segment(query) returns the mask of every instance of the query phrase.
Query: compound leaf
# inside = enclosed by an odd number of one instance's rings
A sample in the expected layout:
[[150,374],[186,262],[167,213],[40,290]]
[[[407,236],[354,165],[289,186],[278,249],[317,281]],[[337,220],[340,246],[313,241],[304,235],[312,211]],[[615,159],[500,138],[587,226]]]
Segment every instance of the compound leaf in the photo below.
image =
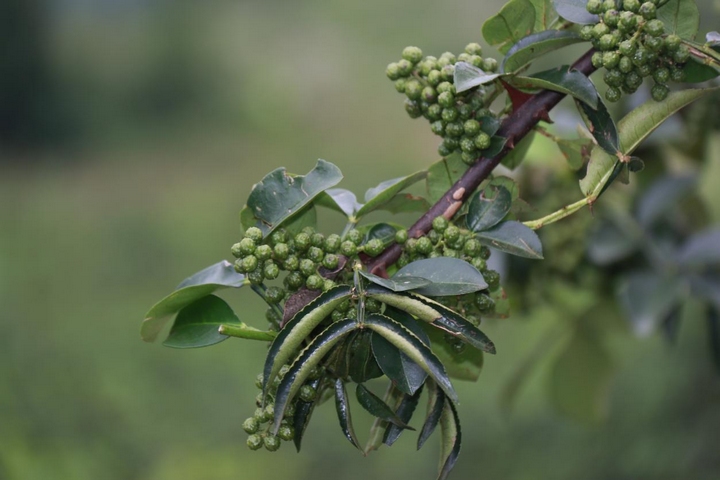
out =
[[145,342],[154,342],[159,333],[167,322],[169,316],[200,299],[224,288],[238,288],[244,286],[245,276],[236,272],[232,264],[224,260],[189,277],[179,284],[175,291],[154,305],[147,313],[141,327],[141,337]]

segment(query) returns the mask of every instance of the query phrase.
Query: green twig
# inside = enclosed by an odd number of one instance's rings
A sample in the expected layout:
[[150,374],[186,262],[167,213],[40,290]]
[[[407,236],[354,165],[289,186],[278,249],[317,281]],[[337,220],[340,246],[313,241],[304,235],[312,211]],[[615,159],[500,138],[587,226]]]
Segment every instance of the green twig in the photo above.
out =
[[229,325],[225,324],[220,326],[218,330],[220,334],[240,338],[265,341],[271,341],[277,336],[276,332],[268,331],[263,331],[247,325],[243,323],[236,325]]
[[534,230],[536,230],[544,226],[558,221],[571,215],[590,203],[590,197],[586,197],[572,204],[566,206],[546,216],[536,220],[523,222],[524,225]]

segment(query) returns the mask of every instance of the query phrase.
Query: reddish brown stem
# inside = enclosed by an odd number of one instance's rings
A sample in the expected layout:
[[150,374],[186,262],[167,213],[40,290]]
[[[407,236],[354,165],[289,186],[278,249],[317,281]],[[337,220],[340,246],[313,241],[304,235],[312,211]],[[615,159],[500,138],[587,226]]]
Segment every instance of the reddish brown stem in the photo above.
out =
[[[553,108],[564,98],[565,94],[548,90],[544,90],[530,98],[503,121],[497,135],[506,138],[505,148],[493,158],[479,158],[450,189],[413,225],[407,230],[410,237],[420,237],[430,230],[433,218],[443,216],[449,219],[455,214],[470,195],[491,173],[508,153],[536,126],[539,121],[549,119],[549,111]],[[370,272],[387,278],[387,268],[398,260],[402,252],[402,246],[394,244],[368,263],[367,267]],[[576,61],[571,67],[588,76],[596,70],[591,61],[594,51],[592,48]]]

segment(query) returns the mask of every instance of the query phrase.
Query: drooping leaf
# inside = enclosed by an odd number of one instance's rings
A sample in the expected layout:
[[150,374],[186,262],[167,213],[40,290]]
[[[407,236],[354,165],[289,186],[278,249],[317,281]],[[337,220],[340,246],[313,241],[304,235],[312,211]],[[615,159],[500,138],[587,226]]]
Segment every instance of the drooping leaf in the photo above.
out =
[[330,208],[344,214],[349,218],[354,217],[358,210],[363,206],[358,202],[354,193],[345,189],[336,189],[330,188],[319,194],[315,202],[317,204],[324,207]]
[[[381,419],[376,417],[371,427],[369,437],[364,450],[365,455],[374,450],[379,449],[383,442],[385,432],[390,423]],[[383,401],[394,408],[397,408],[402,400],[404,394],[391,383],[390,383],[383,397]]]
[[[293,416],[293,427],[295,432],[293,440],[297,452],[300,452],[302,439],[317,402],[306,402],[298,398],[296,405],[295,412]],[[316,392],[323,379],[321,378],[309,382],[309,384]]]
[[467,170],[469,166],[463,162],[459,154],[455,153],[440,161],[432,164],[428,170],[428,175],[426,180],[428,195],[428,200],[433,203],[437,202]]
[[[623,147],[623,154],[630,155],[642,141],[670,116],[685,106],[718,87],[705,89],[689,89],[670,93],[666,99],[660,102],[651,100],[632,110],[618,123],[620,142]],[[580,182],[581,190],[586,196],[596,198],[599,194],[608,184],[608,179],[612,176],[617,162],[617,158],[604,152],[601,148],[594,148],[592,152],[586,175]]]
[[187,278],[176,288],[174,292],[164,298],[152,307],[147,313],[141,327],[141,336],[144,341],[153,342],[169,319],[168,317],[198,300],[224,288],[238,288],[243,286],[245,281],[244,275],[237,273],[231,263],[223,260]]
[[708,81],[718,77],[720,74],[720,70],[717,69],[710,65],[705,64],[695,57],[691,56],[689,61],[684,64],[682,68],[685,83],[700,83]]
[[619,300],[627,315],[634,332],[639,337],[645,337],[653,333],[659,325],[662,319],[673,309],[675,305],[683,296],[683,286],[681,280],[675,276],[663,277],[652,271],[633,272],[625,278],[620,287],[618,293]]
[[677,261],[680,268],[687,269],[709,268],[720,264],[720,227],[715,227],[696,234],[689,238],[679,251]]
[[548,29],[553,22],[557,19],[557,13],[554,8],[552,0],[530,0],[535,9],[535,25],[533,31],[536,32],[541,32]]
[[502,160],[502,165],[512,170],[518,167],[524,160],[535,138],[536,132],[530,132],[516,144],[514,148],[508,152]]
[[545,89],[555,91],[569,95],[583,102],[593,109],[597,108],[598,102],[598,94],[594,85],[587,76],[576,70],[570,70],[570,66],[567,65],[536,73],[530,76],[517,76],[509,80],[515,88],[530,90]]
[[[398,418],[405,423],[409,423],[416,408],[422,391],[422,384],[421,387],[412,395],[405,394],[399,406],[396,410],[395,413]],[[386,429],[383,439],[383,443],[389,446],[392,446],[402,433],[404,429],[390,423]]]
[[425,421],[418,437],[417,446],[418,451],[423,446],[425,442],[432,434],[440,421],[445,402],[445,396],[441,389],[439,389],[435,383],[430,380],[427,382],[428,388],[428,407]]
[[362,384],[358,384],[356,390],[356,396],[360,405],[372,415],[385,421],[404,429],[415,430],[396,415],[392,408],[387,405],[383,400],[375,395]]
[[279,428],[287,407],[303,384],[307,380],[313,369],[332,348],[347,334],[358,328],[358,324],[354,320],[346,319],[332,324],[314,338],[310,344],[305,348],[292,365],[279,384],[275,398],[274,411],[274,421],[270,431],[276,435]]
[[444,402],[444,408],[440,419],[441,433],[441,443],[440,470],[438,480],[445,480],[456,463],[461,447],[461,431],[459,417],[455,406],[450,402]]
[[265,236],[300,211],[322,192],[336,185],[343,177],[338,167],[329,162],[319,159],[316,165],[306,176],[295,176],[288,174],[284,168],[278,168],[267,175],[258,183],[254,185],[247,202],[248,207],[258,221],[256,226],[262,230]]
[[405,189],[421,180],[425,179],[428,175],[428,171],[420,171],[413,174],[403,177],[392,179],[381,183],[377,186],[368,190],[365,195],[365,199],[366,203],[358,210],[357,215],[358,218],[382,207],[392,201],[395,196]]
[[367,295],[387,304],[404,311],[458,338],[469,345],[492,354],[496,353],[495,347],[491,340],[481,331],[466,319],[457,313],[438,302],[421,295],[406,292],[396,293],[375,285],[370,285],[366,291]]
[[481,373],[484,362],[484,351],[474,348],[468,348],[464,345],[458,348],[447,341],[445,337],[445,332],[440,329],[428,325],[425,330],[430,339],[431,349],[444,365],[449,377],[461,380],[470,381],[477,381]]
[[340,378],[335,380],[335,400],[339,423],[344,434],[351,444],[360,450],[362,450],[354,431],[350,410],[350,406],[344,381]]
[[477,237],[480,242],[486,245],[513,255],[534,259],[543,259],[543,255],[542,246],[539,238],[535,232],[521,223],[514,221],[504,221],[489,229],[477,233]]
[[284,364],[291,360],[302,343],[315,328],[341,303],[351,297],[351,287],[346,285],[339,285],[323,293],[296,313],[294,317],[282,328],[269,348],[263,372],[264,379],[263,392],[263,398],[266,397],[268,387]]
[[693,175],[687,176],[668,176],[661,179],[652,184],[639,200],[636,210],[636,218],[641,225],[647,228],[664,215],[686,195],[696,188],[698,181],[697,176]]
[[489,18],[482,26],[482,33],[485,40],[491,45],[496,46],[501,53],[505,53],[516,43],[533,32],[535,25],[535,8],[529,0],[510,0],[497,14]]
[[478,86],[493,82],[496,79],[503,75],[499,73],[487,73],[471,64],[464,62],[458,62],[455,64],[454,75],[454,83],[457,93],[461,93]]
[[579,170],[584,164],[586,159],[589,159],[593,144],[592,141],[585,139],[572,139],[568,140],[564,139],[560,139],[557,144],[563,155],[567,161],[569,167],[573,170]]
[[572,44],[579,43],[583,41],[576,33],[568,31],[546,30],[528,36],[515,43],[508,51],[502,62],[501,67],[501,72],[514,72],[528,63],[536,59],[540,56]]
[[575,102],[588,129],[595,139],[598,145],[606,152],[611,155],[616,155],[620,150],[620,140],[617,128],[605,105],[601,99],[597,96],[597,104],[596,108],[592,108],[587,104],[576,99]]
[[614,371],[614,366],[610,357],[597,337],[578,329],[568,343],[560,355],[556,358],[550,374],[549,389],[552,403],[560,412],[576,420],[584,422],[596,422],[604,418],[607,412],[609,387]]
[[218,332],[219,326],[223,324],[232,324],[237,325],[242,324],[229,305],[221,299],[213,295],[208,295],[181,309],[177,316],[168,336],[163,345],[175,348],[192,348],[209,346],[219,343],[229,337]]
[[591,14],[586,9],[587,0],[554,0],[554,5],[557,12],[561,17],[574,23],[582,25],[599,23],[599,19],[597,15]]
[[466,225],[471,231],[476,232],[486,230],[498,224],[507,214],[510,210],[512,199],[511,193],[504,186],[498,186],[490,185],[482,191],[477,192],[470,198],[468,213],[466,217]]
[[[371,342],[373,353],[378,364],[387,377],[391,380],[398,389],[407,394],[413,395],[425,381],[427,373],[404,353],[380,335],[373,333]],[[418,337],[424,344],[429,345],[429,339],[424,330],[406,313],[388,306],[384,314],[399,323]]]
[[458,398],[455,392],[442,364],[427,346],[409,330],[390,318],[382,315],[373,313],[366,316],[364,325],[383,337],[405,354],[418,365],[423,368],[453,402],[457,402]]
[[693,40],[698,32],[699,26],[700,16],[698,8],[694,0],[669,0],[663,5],[657,8],[657,18],[663,21],[666,33],[671,34],[675,34],[684,39]]
[[405,278],[413,279],[422,278],[430,281],[427,285],[412,289],[421,295],[434,296],[461,295],[487,289],[487,284],[479,271],[466,261],[460,259],[448,257],[438,257],[414,261],[399,270],[391,279],[395,282],[401,282]]
[[357,333],[347,350],[348,354],[348,374],[353,381],[357,383],[363,383],[372,379],[383,376],[383,371],[378,364],[374,355],[371,342],[373,336],[372,332],[367,331],[363,331]]
[[402,278],[396,279],[395,277],[388,279],[383,278],[366,271],[361,271],[358,272],[371,282],[393,291],[395,292],[399,292],[417,289],[432,283],[430,280],[419,277],[406,276]]

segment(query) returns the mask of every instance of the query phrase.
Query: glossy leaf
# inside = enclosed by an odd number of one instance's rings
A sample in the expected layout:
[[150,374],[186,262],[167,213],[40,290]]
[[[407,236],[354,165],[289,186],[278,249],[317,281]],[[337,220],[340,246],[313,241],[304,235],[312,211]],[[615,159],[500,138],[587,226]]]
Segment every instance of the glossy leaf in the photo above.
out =
[[295,314],[291,320],[282,328],[268,350],[263,373],[264,378],[263,393],[263,399],[267,394],[267,388],[284,364],[291,360],[302,343],[319,324],[341,303],[351,297],[351,287],[346,285],[339,285],[325,292],[309,303]]
[[505,4],[497,14],[489,18],[482,26],[482,34],[487,43],[491,45],[496,46],[501,53],[505,53],[516,43],[533,32],[535,25],[535,8],[529,0],[512,0]]
[[536,132],[530,132],[516,144],[514,148],[507,153],[501,161],[502,165],[509,169],[513,170],[521,165],[530,149],[535,138]]
[[606,152],[611,155],[617,154],[620,150],[620,138],[615,123],[601,99],[598,96],[597,107],[593,108],[583,102],[576,100],[575,102],[588,129],[595,139],[598,145]]
[[469,205],[468,213],[465,220],[468,228],[474,232],[486,230],[498,224],[509,213],[512,202],[512,198],[511,194],[505,187],[490,185],[483,190],[476,192],[471,198]]
[[567,161],[569,167],[573,170],[579,170],[584,164],[586,159],[589,159],[593,145],[592,141],[584,139],[572,139],[568,140],[564,139],[560,139],[557,144],[563,155]]
[[579,43],[583,41],[576,33],[568,31],[546,30],[528,36],[515,43],[508,51],[502,62],[501,67],[501,72],[514,72],[528,63],[533,61],[542,55],[572,44]]
[[667,176],[653,183],[642,196],[639,201],[636,210],[636,217],[639,223],[644,227],[648,227],[665,215],[671,209],[678,204],[680,200],[691,192],[697,187],[698,179],[696,175],[684,176]]
[[381,183],[377,186],[368,190],[365,195],[365,199],[366,203],[357,211],[357,216],[361,217],[373,211],[381,208],[385,205],[392,201],[395,196],[402,191],[412,185],[426,178],[429,172],[425,171],[420,171],[408,176],[392,179]]
[[347,334],[358,328],[358,324],[353,320],[347,319],[332,324],[314,338],[310,344],[305,348],[290,368],[281,381],[276,392],[274,408],[274,421],[270,431],[276,435],[279,428],[287,407],[303,384],[308,378],[314,367],[318,365],[324,356]]
[[459,154],[455,153],[440,161],[432,164],[428,170],[428,175],[426,181],[429,202],[436,203],[467,170],[469,166],[463,162]]
[[345,382],[339,378],[335,380],[335,400],[339,423],[344,435],[350,442],[354,446],[360,450],[362,450],[353,428],[350,409],[350,405],[345,386]]
[[582,25],[599,23],[599,19],[597,15],[591,14],[586,9],[587,0],[554,0],[554,5],[557,12],[561,17],[574,23]]
[[288,174],[284,168],[278,168],[267,175],[258,183],[254,185],[247,202],[247,206],[258,221],[256,226],[261,229],[266,236],[276,228],[300,211],[322,192],[336,185],[343,177],[338,167],[329,162],[322,160],[318,160],[317,164],[306,176],[295,176]]
[[396,415],[392,408],[389,407],[385,402],[370,391],[362,384],[358,384],[356,390],[356,396],[360,405],[368,412],[372,415],[385,421],[404,429],[415,430]]
[[516,181],[510,177],[504,176],[494,176],[489,183],[490,186],[498,187],[502,187],[509,191],[511,195],[511,199],[514,201],[518,199],[520,194],[519,187]]
[[453,388],[442,364],[427,346],[409,330],[390,318],[379,314],[371,314],[366,317],[364,325],[383,337],[405,354],[414,362],[425,370],[428,374],[440,387],[453,402],[457,402],[458,398]]
[[[427,373],[404,353],[380,335],[373,333],[371,342],[373,353],[378,364],[387,377],[391,380],[398,389],[407,394],[412,395],[420,388],[427,378]],[[424,330],[407,313],[388,307],[384,314],[399,323],[418,337],[425,345],[429,345],[429,339]]]
[[514,221],[505,221],[488,230],[477,232],[477,237],[480,242],[486,245],[513,255],[534,259],[543,259],[543,255],[542,246],[539,238],[535,232],[521,223]]
[[474,348],[468,348],[464,345],[459,349],[450,344],[445,337],[445,332],[439,329],[428,325],[425,329],[430,339],[431,349],[444,365],[449,377],[461,380],[470,381],[477,381],[481,373],[484,362],[484,351]]
[[441,441],[440,472],[437,480],[445,480],[456,463],[461,447],[461,442],[462,438],[459,417],[455,406],[450,402],[444,402],[444,408],[440,419],[441,433],[442,434]]
[[396,232],[400,229],[404,229],[405,227],[399,224],[381,222],[378,223],[361,226],[358,230],[365,233],[365,235],[363,243],[366,243],[373,239],[380,239],[385,246],[394,243]]
[[718,77],[720,75],[720,71],[712,66],[705,64],[700,60],[695,57],[691,56],[689,61],[686,62],[682,67],[685,83],[700,83],[708,81]]
[[175,291],[154,305],[146,314],[141,329],[141,337],[145,342],[154,342],[168,320],[168,317],[198,300],[224,288],[238,288],[243,286],[245,282],[244,275],[237,273],[231,263],[223,260],[189,277],[179,284]]
[[344,214],[349,218],[354,217],[356,213],[363,205],[358,202],[354,193],[345,189],[334,189],[330,188],[319,194],[315,202],[317,204],[337,211]]
[[499,73],[486,73],[481,69],[471,64],[464,62],[458,62],[455,64],[454,75],[454,83],[457,93],[461,93],[481,85],[482,85],[492,82],[503,75]]
[[378,286],[369,286],[366,293],[371,297],[410,314],[424,322],[429,323],[456,337],[474,347],[492,354],[496,353],[495,346],[487,336],[470,322],[457,313],[438,302],[424,296],[406,292],[395,293]]
[[598,102],[598,94],[594,85],[587,76],[576,70],[570,70],[570,67],[566,65],[537,73],[530,76],[518,76],[514,77],[510,80],[513,86],[520,89],[531,90],[543,89],[555,91],[571,96],[583,102],[593,109],[597,108]]
[[444,408],[445,400],[445,396],[441,389],[439,389],[435,383],[431,381],[428,381],[428,406],[425,421],[418,437],[417,446],[418,451],[423,446],[425,442],[431,435],[439,423]]
[[683,295],[683,285],[680,279],[676,277],[663,277],[652,271],[644,271],[631,273],[625,278],[620,287],[618,293],[619,300],[627,315],[634,332],[639,337],[646,337],[653,333],[659,325],[661,321],[673,308]]
[[198,300],[180,310],[170,331],[168,338],[162,344],[166,346],[176,348],[192,348],[209,346],[219,343],[229,337],[218,332],[219,326],[223,324],[240,325],[240,321],[227,303],[214,295],[209,295]]
[[[660,102],[651,100],[632,110],[618,123],[620,141],[625,155],[631,154],[640,143],[669,117],[683,107],[696,100],[705,94],[717,89],[715,88],[703,89],[689,89],[670,93],[666,99]],[[617,158],[606,153],[601,149],[595,148],[592,152],[586,175],[580,182],[581,191],[587,196],[597,198],[600,192],[608,185],[608,181],[615,169]]]
[[681,268],[709,268],[720,264],[720,227],[714,227],[694,235],[688,239],[684,245],[679,249],[677,261]]
[[[317,402],[306,402],[298,399],[296,403],[295,413],[293,416],[293,426],[295,433],[293,439],[297,452],[299,452],[301,448],[302,439]],[[321,383],[322,379],[318,379],[308,382],[310,386],[317,391]]]
[[417,289],[432,283],[430,280],[418,277],[406,276],[403,278],[396,279],[395,277],[388,279],[375,275],[366,271],[360,270],[359,273],[364,277],[371,282],[393,291],[395,292],[399,292]]
[[535,21],[534,32],[541,32],[548,29],[557,18],[557,13],[554,8],[552,0],[530,0],[530,1],[535,9]]
[[487,284],[479,271],[466,261],[460,259],[448,257],[438,257],[413,261],[398,271],[391,280],[395,282],[402,282],[404,278],[414,279],[421,278],[427,280],[431,283],[412,290],[422,295],[433,296],[461,295],[487,289]]
[[355,383],[362,383],[382,376],[383,372],[376,360],[372,349],[371,340],[373,336],[372,332],[366,331],[357,332],[357,333],[347,349],[348,355],[348,375]]
[[675,34],[684,39],[693,40],[698,31],[699,27],[700,16],[698,8],[694,0],[668,0],[666,3],[657,9],[657,18],[663,21],[666,33],[671,34]]
[[599,342],[596,336],[590,336],[587,332],[577,331],[556,359],[551,369],[549,387],[551,400],[556,409],[576,420],[586,422],[597,422],[605,417],[607,410],[609,388],[614,369],[611,359],[605,349]]
[[[399,406],[396,410],[395,413],[398,418],[406,424],[410,422],[418,403],[422,392],[422,384],[421,387],[412,395],[405,394]],[[383,443],[389,446],[392,446],[402,433],[404,429],[390,423],[386,429],[383,439]]]

